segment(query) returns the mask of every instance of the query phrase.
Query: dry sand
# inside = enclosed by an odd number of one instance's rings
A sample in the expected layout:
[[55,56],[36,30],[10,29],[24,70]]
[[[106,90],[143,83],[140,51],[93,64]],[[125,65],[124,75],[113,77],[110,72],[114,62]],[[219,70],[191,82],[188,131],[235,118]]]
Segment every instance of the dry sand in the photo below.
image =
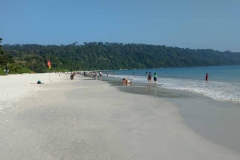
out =
[[[240,154],[236,152],[213,143],[196,134],[184,124],[178,109],[171,103],[157,97],[122,92],[111,86],[108,83],[97,80],[87,80],[87,78],[77,75],[74,81],[69,80],[69,75],[51,75],[52,81],[48,81],[48,74],[36,74],[34,75],[17,75],[5,77],[0,77],[1,95],[0,129],[0,160],[68,160],[155,160],[161,159],[168,160],[174,160],[178,159],[191,160],[240,160]],[[35,82],[40,79],[46,84],[41,85],[31,84]]]

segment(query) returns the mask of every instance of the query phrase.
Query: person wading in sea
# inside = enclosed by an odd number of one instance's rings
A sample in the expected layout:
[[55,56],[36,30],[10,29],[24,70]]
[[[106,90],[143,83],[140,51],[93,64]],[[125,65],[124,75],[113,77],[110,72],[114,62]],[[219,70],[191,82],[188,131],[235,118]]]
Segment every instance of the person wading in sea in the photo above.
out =
[[207,72],[206,75],[205,80],[208,81],[208,78],[209,76]]
[[149,72],[148,77],[149,78],[147,78],[149,83],[151,83],[151,79],[152,75],[151,72]]
[[157,80],[157,75],[158,74],[154,73],[154,79],[155,85]]

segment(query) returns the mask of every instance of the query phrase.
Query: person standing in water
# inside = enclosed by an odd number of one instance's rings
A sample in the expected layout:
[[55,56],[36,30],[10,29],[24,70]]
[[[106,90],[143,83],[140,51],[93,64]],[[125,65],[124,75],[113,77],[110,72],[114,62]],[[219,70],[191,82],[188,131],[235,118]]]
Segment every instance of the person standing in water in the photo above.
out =
[[207,72],[206,75],[205,80],[208,81],[208,78],[209,76]]
[[154,73],[154,79],[155,85],[157,80],[157,75],[158,74]]
[[151,79],[152,75],[151,72],[149,72],[148,77],[149,78],[147,78],[149,83],[151,83]]

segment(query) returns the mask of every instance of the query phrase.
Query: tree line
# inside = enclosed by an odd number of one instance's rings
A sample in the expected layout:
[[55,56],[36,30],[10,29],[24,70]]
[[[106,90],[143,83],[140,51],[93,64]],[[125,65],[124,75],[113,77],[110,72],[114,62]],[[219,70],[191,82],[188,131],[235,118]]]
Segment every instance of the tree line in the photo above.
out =
[[231,65],[240,65],[240,53],[227,51],[223,52],[210,49],[194,49],[174,47],[170,47],[163,45],[136,44],[132,43],[130,44],[102,42],[92,42],[80,44],[76,42],[66,45],[57,45],[19,44],[11,45],[7,44],[3,45],[4,54],[1,53],[0,62],[7,62],[16,68],[13,68],[16,72],[24,70],[30,72],[48,72],[47,61],[51,59],[52,70],[57,71],[87,70],[108,70],[131,69],[163,68],[182,67],[212,66]]
[[[0,45],[0,75],[6,74],[6,72],[13,73],[29,73],[32,71],[26,66],[22,66],[22,65],[17,63],[15,60],[16,57],[13,56],[5,52],[4,53],[3,47],[4,46]],[[0,43],[1,45],[2,38],[0,38]]]

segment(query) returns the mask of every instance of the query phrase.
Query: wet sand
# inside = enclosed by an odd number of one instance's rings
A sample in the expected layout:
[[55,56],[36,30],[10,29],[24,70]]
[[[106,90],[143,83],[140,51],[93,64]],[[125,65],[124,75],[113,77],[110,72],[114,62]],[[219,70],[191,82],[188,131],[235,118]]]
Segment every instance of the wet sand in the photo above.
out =
[[169,159],[202,159],[217,160],[221,159],[238,160],[240,157],[240,153],[213,142],[197,134],[186,126],[178,108],[171,102],[167,101],[163,98],[140,94],[135,94],[119,91],[117,86],[112,86],[105,82],[97,80],[93,80],[77,75],[75,80],[71,81],[68,76],[61,76],[57,83],[52,82],[43,85],[41,90],[34,91],[33,96],[21,99],[15,109],[11,109],[11,103],[9,102],[9,109],[5,109],[0,118],[0,160],[13,159],[36,160],[41,159],[51,160],[68,159],[72,160],[83,159],[109,160],[114,159],[124,160]]
[[184,123],[185,123],[198,134],[210,140],[223,146],[236,151],[240,153],[240,117],[239,119],[240,111],[240,104],[234,104],[227,102],[222,102],[213,100],[209,98],[204,97],[197,95],[182,99],[183,98],[177,99],[167,99],[174,103],[180,110],[181,115],[184,117]]
[[196,93],[192,93],[185,91],[173,90],[165,89],[154,84],[139,84],[135,83],[134,85],[126,87],[120,83],[110,81],[109,83],[115,86],[119,86],[118,89],[124,92],[127,92],[135,94],[140,94],[158,97],[163,98],[168,101],[173,103],[178,108],[180,113],[184,120],[185,125],[186,124],[198,134],[211,141],[218,144],[236,151],[240,153],[240,117],[239,119],[240,111],[240,104],[225,102],[217,101],[202,95]]

